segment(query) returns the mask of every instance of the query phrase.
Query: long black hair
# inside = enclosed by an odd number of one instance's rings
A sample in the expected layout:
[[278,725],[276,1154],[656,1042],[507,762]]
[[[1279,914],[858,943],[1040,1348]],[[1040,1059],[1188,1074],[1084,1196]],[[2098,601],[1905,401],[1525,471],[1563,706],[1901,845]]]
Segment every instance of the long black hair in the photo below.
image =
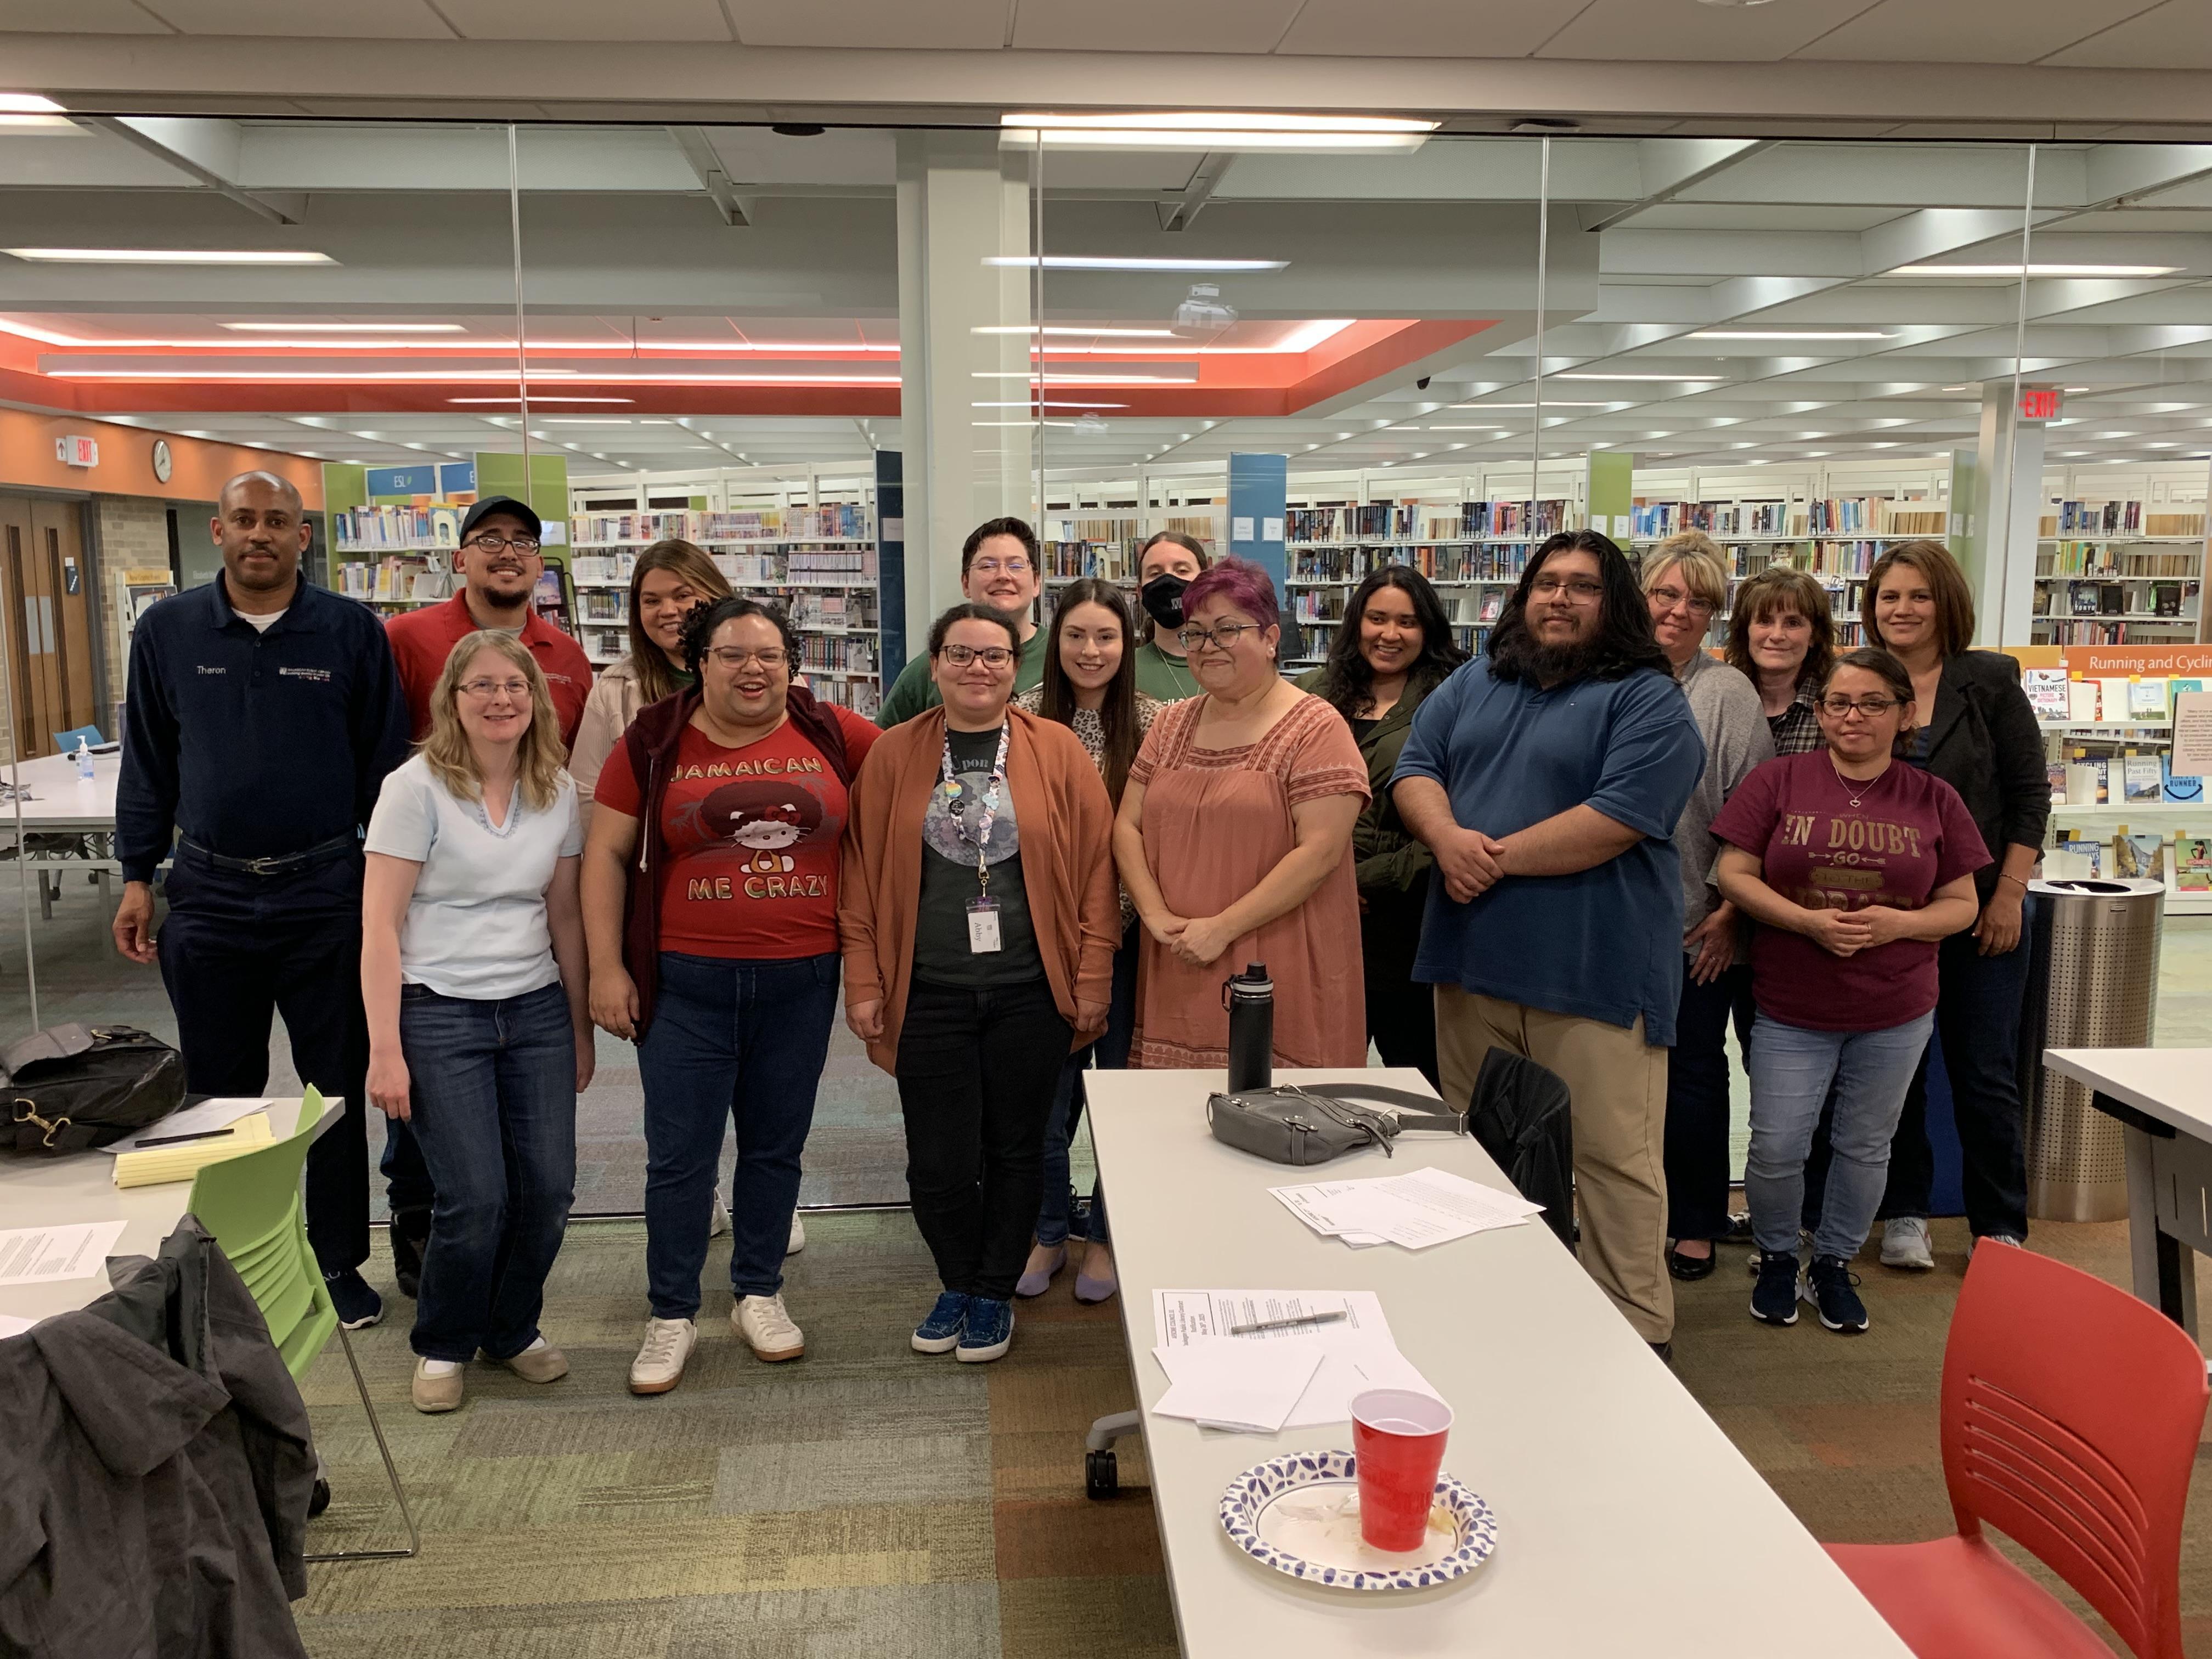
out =
[[1096,605],[1110,612],[1121,629],[1121,655],[1114,678],[1107,684],[1098,713],[1104,737],[1100,769],[1110,799],[1118,806],[1127,775],[1140,743],[1137,720],[1134,628],[1127,604],[1115,583],[1086,577],[1071,582],[1059,591],[1044,656],[1039,711],[1045,718],[1072,727],[1077,708],[1077,689],[1066,672],[1061,655],[1061,638],[1067,617],[1079,605]]
[[1673,667],[1656,641],[1648,605],[1632,566],[1615,543],[1600,532],[1586,530],[1558,533],[1548,538],[1531,555],[1515,590],[1504,606],[1487,647],[1493,678],[1513,681],[1536,678],[1543,650],[1528,630],[1524,613],[1530,592],[1542,568],[1553,554],[1571,550],[1589,553],[1598,562],[1602,590],[1596,634],[1577,651],[1577,672],[1599,680],[1620,679],[1644,668],[1671,674]]
[[1360,647],[1362,620],[1366,606],[1376,593],[1388,586],[1407,594],[1423,638],[1419,654],[1407,670],[1407,686],[1425,694],[1468,658],[1455,642],[1446,611],[1433,586],[1419,572],[1406,565],[1385,564],[1370,572],[1353,591],[1327,657],[1318,692],[1348,719],[1366,717],[1360,712],[1370,707],[1373,669]]

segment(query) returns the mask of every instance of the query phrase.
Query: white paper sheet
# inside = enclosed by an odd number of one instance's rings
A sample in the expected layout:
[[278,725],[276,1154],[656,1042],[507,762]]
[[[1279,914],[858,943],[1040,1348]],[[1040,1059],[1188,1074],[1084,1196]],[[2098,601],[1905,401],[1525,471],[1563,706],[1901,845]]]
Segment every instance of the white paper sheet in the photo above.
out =
[[1156,1414],[1196,1420],[1205,1426],[1243,1432],[1273,1433],[1282,1428],[1323,1361],[1324,1351],[1316,1345],[1270,1346],[1237,1338],[1213,1337],[1154,1350],[1172,1385],[1153,1408]]
[[121,1220],[0,1231],[0,1286],[26,1284],[42,1284],[94,1277],[103,1270],[105,1260],[121,1237],[127,1223]]
[[[1407,1389],[1440,1398],[1428,1381],[1396,1348],[1377,1295],[1370,1291],[1162,1290],[1154,1291],[1157,1356],[1173,1384],[1177,1382],[1180,1350],[1224,1340],[1262,1347],[1275,1359],[1286,1359],[1285,1342],[1317,1352],[1320,1359],[1281,1426],[1297,1429],[1349,1422],[1349,1401],[1365,1389],[1384,1387]],[[1232,1325],[1338,1310],[1349,1316],[1346,1320],[1229,1339],[1224,1334]]]
[[1430,1168],[1382,1178],[1300,1184],[1269,1190],[1315,1231],[1352,1243],[1382,1239],[1416,1250],[1492,1229],[1520,1225],[1542,1208],[1513,1194],[1499,1191],[1445,1170]]
[[0,1314],[0,1340],[28,1331],[35,1322],[17,1316]]
[[143,1140],[222,1130],[240,1119],[272,1105],[270,1100],[245,1097],[213,1097],[192,1106],[184,1109],[122,1139],[108,1144],[101,1149],[112,1155],[138,1150]]

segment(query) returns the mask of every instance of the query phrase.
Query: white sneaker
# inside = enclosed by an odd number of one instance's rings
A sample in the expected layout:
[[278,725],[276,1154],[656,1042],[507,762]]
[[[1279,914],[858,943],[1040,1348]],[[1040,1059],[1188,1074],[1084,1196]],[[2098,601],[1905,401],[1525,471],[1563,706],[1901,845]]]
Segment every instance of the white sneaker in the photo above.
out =
[[730,1316],[732,1328],[752,1348],[757,1358],[770,1363],[800,1358],[805,1353],[803,1333],[790,1318],[780,1294],[771,1297],[745,1296],[734,1304]]
[[799,1212],[793,1210],[787,1249],[787,1255],[794,1255],[802,1252],[806,1246],[806,1234]]
[[1935,1267],[1927,1222],[1923,1218],[1906,1217],[1889,1219],[1884,1223],[1880,1259],[1885,1267],[1911,1271],[1929,1271]]
[[714,1193],[710,1224],[710,1237],[721,1236],[730,1231],[731,1221],[727,1208],[719,1191]]
[[651,1317],[642,1345],[629,1371],[629,1387],[634,1395],[653,1395],[671,1391],[680,1382],[687,1359],[697,1340],[696,1324],[690,1319],[669,1320]]

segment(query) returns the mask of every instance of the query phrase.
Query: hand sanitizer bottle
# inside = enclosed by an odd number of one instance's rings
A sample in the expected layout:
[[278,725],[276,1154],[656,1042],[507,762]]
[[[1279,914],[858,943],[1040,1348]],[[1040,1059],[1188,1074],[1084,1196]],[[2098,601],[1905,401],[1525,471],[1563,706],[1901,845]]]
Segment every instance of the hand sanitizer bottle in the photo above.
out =
[[80,736],[77,741],[76,757],[78,775],[81,779],[89,780],[94,776],[94,760],[86,738]]

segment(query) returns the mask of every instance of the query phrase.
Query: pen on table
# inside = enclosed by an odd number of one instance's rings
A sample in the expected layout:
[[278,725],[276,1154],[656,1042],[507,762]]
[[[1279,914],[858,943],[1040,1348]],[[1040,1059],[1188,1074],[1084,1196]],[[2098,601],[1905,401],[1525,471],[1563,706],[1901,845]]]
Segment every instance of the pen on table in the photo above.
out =
[[234,1126],[222,1128],[179,1135],[142,1139],[134,1142],[131,1150],[139,1150],[149,1147],[177,1144],[230,1135],[236,1132]]
[[1306,1327],[1343,1321],[1348,1318],[1348,1311],[1336,1310],[1231,1326],[1228,1334],[1233,1336],[1265,1333]]

